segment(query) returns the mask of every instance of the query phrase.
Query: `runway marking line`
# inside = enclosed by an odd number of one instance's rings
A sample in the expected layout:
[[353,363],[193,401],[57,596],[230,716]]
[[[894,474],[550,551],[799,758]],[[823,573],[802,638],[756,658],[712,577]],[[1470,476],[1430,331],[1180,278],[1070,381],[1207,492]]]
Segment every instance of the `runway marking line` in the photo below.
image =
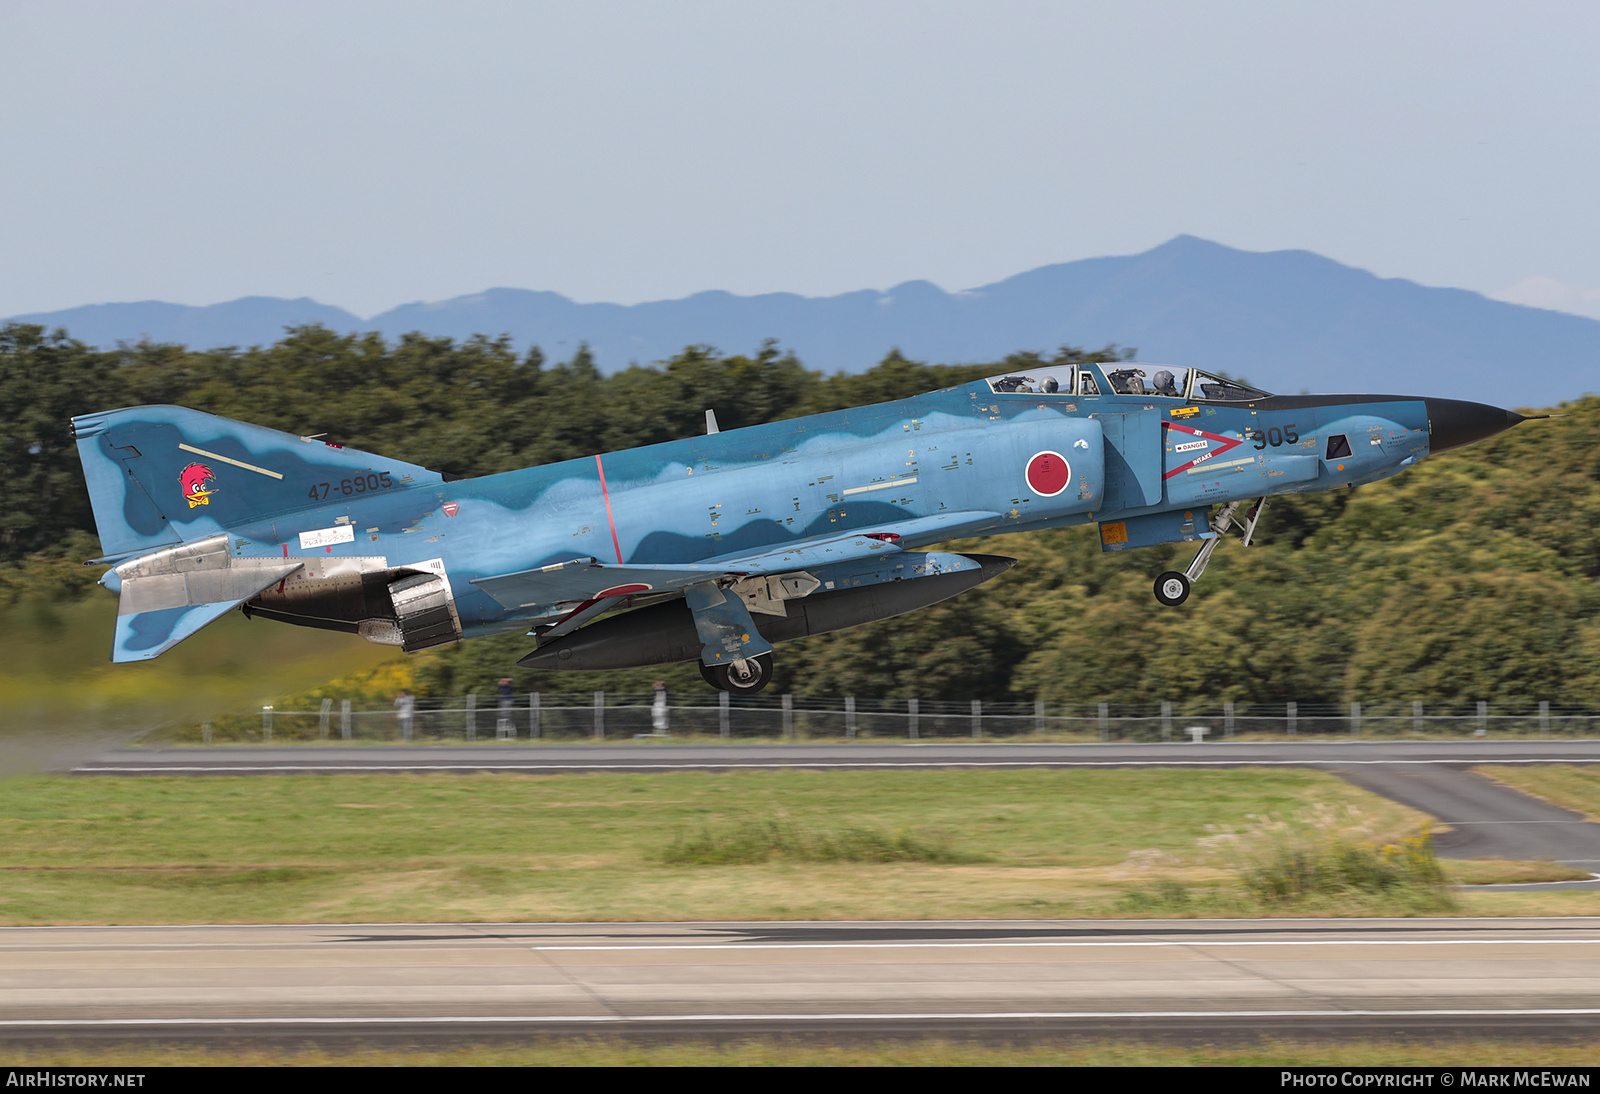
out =
[[[116,931],[285,929],[295,931],[348,931],[356,928],[393,929],[477,930],[492,938],[494,930],[569,929],[583,930],[599,927],[635,927],[721,931],[772,930],[782,928],[880,928],[891,924],[989,930],[1009,924],[1026,924],[1028,929],[1067,929],[1060,920],[984,920],[902,921],[859,920],[775,921],[628,921],[620,923],[585,921],[476,923],[472,922],[403,921],[310,923],[270,923],[42,924],[0,925],[0,933],[24,931]],[[1373,916],[1291,919],[1276,917],[1182,920],[1185,930],[1229,924],[1266,925],[1293,931],[1356,930],[1348,924],[1395,923],[1429,931],[1456,929],[1462,924],[1486,924],[1476,930],[1518,930],[1539,928],[1508,926],[1507,921],[1539,924],[1581,922],[1600,925],[1600,916],[1571,915],[1563,916],[1511,917],[1487,916],[1438,917]],[[1159,923],[1171,921],[1104,920],[1082,929],[1103,930],[1109,924],[1128,929],[1130,924]],[[1142,934],[1162,934],[1159,929],[1136,931]]]
[[[876,768],[1103,767],[1247,767],[1280,766],[1303,767],[1316,764],[1359,765],[1476,765],[1489,761],[1479,760],[1362,760],[1305,758],[1292,760],[1213,760],[1078,761],[1062,760],[868,762],[808,760],[785,763],[757,763],[713,760],[668,764],[609,764],[580,761],[558,764],[500,762],[439,764],[321,764],[82,766],[71,769],[70,774],[112,774],[326,772],[409,772],[432,771],[497,772],[536,771],[609,771],[759,769],[788,769],[812,767],[832,769]],[[1600,763],[1592,758],[1494,759],[1496,765]]]
[[[1172,947],[1190,949],[1228,947],[1351,947],[1510,945],[1600,945],[1600,938],[1576,939],[1422,939],[1192,940],[1112,940],[948,941],[864,942],[860,941],[772,943],[723,942],[556,945],[487,936],[479,940],[452,938],[434,940],[362,941],[327,940],[319,945],[344,946],[370,952],[374,946],[386,949],[420,947],[474,948],[484,944],[542,952],[623,952],[756,950],[889,949],[1137,948]],[[109,943],[101,945],[72,945],[70,952],[125,950],[151,951],[200,949],[224,951],[286,948],[284,943],[161,943],[137,945]],[[48,951],[58,947],[36,945],[19,947],[0,945],[0,950]],[[53,929],[57,928],[10,928],[15,929]]]
[[1344,940],[1270,940],[1248,941],[1183,939],[1170,941],[1063,940],[1059,941],[940,941],[890,942],[786,943],[728,943],[609,945],[564,945],[550,946],[522,943],[508,943],[548,952],[725,949],[781,949],[1020,948],[1110,947],[1129,948],[1141,947],[1292,946],[1353,946],[1495,945],[1600,945],[1600,939],[1492,939]]
[[491,1016],[343,1017],[138,1018],[118,1019],[0,1019],[0,1028],[31,1027],[282,1025],[402,1025],[415,1024],[522,1023],[759,1022],[983,1020],[1177,1018],[1225,1019],[1375,1017],[1552,1017],[1600,1016],[1600,1009],[1585,1009],[1425,1010],[1332,1010],[1176,1011],[952,1012],[792,1014],[730,1014]]

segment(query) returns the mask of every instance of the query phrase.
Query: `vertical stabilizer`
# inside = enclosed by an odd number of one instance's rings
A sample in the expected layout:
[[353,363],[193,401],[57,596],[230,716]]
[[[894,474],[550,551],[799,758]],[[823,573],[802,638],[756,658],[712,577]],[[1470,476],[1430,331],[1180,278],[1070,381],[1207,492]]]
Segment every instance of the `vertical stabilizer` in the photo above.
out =
[[142,406],[75,417],[72,422],[104,553],[108,558],[124,557],[179,543],[192,543],[216,534],[350,497],[443,482],[438,472],[365,452],[175,406]]

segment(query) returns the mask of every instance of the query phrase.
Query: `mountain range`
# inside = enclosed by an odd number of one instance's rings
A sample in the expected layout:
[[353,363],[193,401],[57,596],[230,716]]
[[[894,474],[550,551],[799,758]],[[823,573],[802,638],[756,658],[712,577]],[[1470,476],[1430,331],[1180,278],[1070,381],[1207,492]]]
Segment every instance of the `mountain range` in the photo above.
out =
[[926,280],[820,298],[781,293],[744,296],[709,290],[682,299],[635,304],[577,303],[555,292],[500,288],[435,303],[405,304],[367,319],[310,299],[251,297],[201,308],[160,302],[100,304],[10,318],[65,330],[86,343],[104,347],[144,339],[207,348],[276,342],[287,326],[317,322],[340,332],[379,331],[390,339],[411,331],[455,338],[509,334],[520,349],[537,343],[551,360],[564,360],[587,342],[604,372],[668,358],[690,344],[709,344],[725,352],[750,352],[772,337],[811,368],[860,373],[896,347],[912,359],[941,363],[992,361],[1018,349],[1051,353],[1060,345],[1137,347],[1139,360],[1220,370],[1272,391],[1417,393],[1477,400],[1505,406],[1545,406],[1600,390],[1600,320],[1497,301],[1468,290],[1426,287],[1404,279],[1384,278],[1307,251],[1248,252],[1190,236],[1179,236],[1146,252],[1048,265],[975,289],[949,293]]

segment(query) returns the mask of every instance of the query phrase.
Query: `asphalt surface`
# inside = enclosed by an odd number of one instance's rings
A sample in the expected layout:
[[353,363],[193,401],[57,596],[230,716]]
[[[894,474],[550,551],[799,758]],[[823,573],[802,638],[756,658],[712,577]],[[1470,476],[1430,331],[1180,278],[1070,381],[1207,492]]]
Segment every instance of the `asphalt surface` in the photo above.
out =
[[221,746],[190,748],[136,748],[105,750],[69,769],[76,774],[232,775],[347,772],[514,772],[541,773],[802,768],[835,770],[882,768],[1007,767],[1137,767],[1348,766],[1438,764],[1600,763],[1600,740],[1329,741],[1271,742],[1038,744],[997,741],[944,740],[916,742],[686,744],[668,741],[596,743],[495,743],[412,746],[395,745]]
[[0,1042],[107,1039],[459,1042],[512,1036],[614,1033],[645,1037],[791,1036],[1136,1037],[1171,1041],[1428,1035],[1534,1037],[1593,1036],[1600,1031],[1600,918],[1495,920],[1045,921],[826,923],[274,925],[117,927],[17,927],[0,929]]
[[1507,787],[1473,771],[1439,764],[1377,765],[1339,770],[1341,777],[1365,789],[1430,814],[1448,828],[1434,836],[1435,851],[1444,858],[1495,858],[1517,860],[1553,859],[1600,875],[1600,825],[1586,819],[1583,815]]

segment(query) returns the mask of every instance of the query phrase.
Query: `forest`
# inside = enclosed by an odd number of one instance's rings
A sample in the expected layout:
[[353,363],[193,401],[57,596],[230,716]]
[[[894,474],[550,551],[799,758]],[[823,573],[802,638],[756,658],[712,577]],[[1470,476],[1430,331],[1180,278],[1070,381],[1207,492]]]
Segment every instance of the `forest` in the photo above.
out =
[[[779,647],[774,688],[809,695],[1134,703],[1203,698],[1248,703],[1425,702],[1433,709],[1492,704],[1600,707],[1600,397],[1588,396],[1485,442],[1431,458],[1391,480],[1353,489],[1274,499],[1253,546],[1223,545],[1187,605],[1162,609],[1149,592],[1156,573],[1187,564],[1190,544],[1103,555],[1092,527],[959,542],[954,547],[1015,556],[1021,563],[984,587],[921,612]],[[60,332],[12,322],[0,330],[0,606],[111,595],[94,586],[101,570],[81,564],[100,553],[69,423],[73,414],[143,403],[174,403],[392,456],[469,477],[701,433],[709,406],[723,429],[893,399],[1047,361],[1127,359],[1130,350],[1061,348],[1019,352],[997,362],[945,366],[908,360],[895,351],[863,374],[822,375],[770,341],[746,356],[694,345],[669,360],[602,375],[584,346],[563,362],[511,351],[508,340],[343,335],[315,326],[292,328],[272,346],[202,350],[149,342],[95,350]],[[416,655],[416,679],[424,693],[492,692],[495,678],[512,674],[520,691],[644,690],[653,678],[700,688],[693,665],[604,674],[538,674],[511,668],[530,643],[519,632]]]

